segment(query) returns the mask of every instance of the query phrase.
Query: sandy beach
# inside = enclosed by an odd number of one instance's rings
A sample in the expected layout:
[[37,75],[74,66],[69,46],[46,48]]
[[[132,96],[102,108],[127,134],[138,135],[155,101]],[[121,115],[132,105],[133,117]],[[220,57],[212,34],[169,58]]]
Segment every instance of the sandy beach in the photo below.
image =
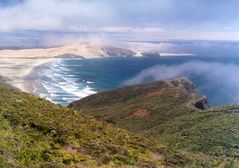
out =
[[0,50],[0,76],[6,77],[8,79],[7,82],[13,86],[22,90],[26,92],[32,92],[31,82],[34,82],[34,75],[30,75],[36,67],[49,63],[63,57],[71,57],[90,58],[94,58],[107,56],[104,50],[99,46],[95,46],[91,44],[87,43],[82,43],[78,44],[51,48],[41,49],[33,49],[11,50]]
[[0,75],[7,78],[7,83],[11,84],[13,86],[22,90],[23,91],[28,92],[32,92],[31,86],[31,82],[35,79],[27,77],[33,72],[33,71],[35,68],[48,63],[55,61],[58,58],[29,58],[11,57],[0,57]]

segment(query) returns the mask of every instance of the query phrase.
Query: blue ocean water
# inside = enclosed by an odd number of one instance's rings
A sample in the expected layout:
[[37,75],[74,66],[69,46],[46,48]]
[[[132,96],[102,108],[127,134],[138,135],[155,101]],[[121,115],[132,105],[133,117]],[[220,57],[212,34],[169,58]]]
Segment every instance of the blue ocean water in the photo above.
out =
[[235,57],[211,57],[189,56],[168,56],[166,57],[151,58],[147,57],[110,58],[90,59],[60,59],[44,67],[39,74],[35,86],[35,93],[55,103],[66,105],[71,102],[95,93],[132,84],[145,82],[146,81],[162,79],[168,79],[185,76],[191,79],[197,86],[200,93],[207,96],[211,105],[217,105],[239,103],[239,58]]

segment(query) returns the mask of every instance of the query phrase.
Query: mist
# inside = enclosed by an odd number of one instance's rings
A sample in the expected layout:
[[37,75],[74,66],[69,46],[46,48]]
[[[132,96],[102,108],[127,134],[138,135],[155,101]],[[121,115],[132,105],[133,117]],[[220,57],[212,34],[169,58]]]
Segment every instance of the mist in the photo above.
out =
[[[239,65],[233,64],[216,63],[211,62],[197,61],[183,63],[182,64],[169,66],[165,65],[160,65],[154,66],[148,69],[144,70],[134,77],[124,82],[125,85],[130,85],[142,83],[147,81],[156,80],[172,79],[180,77],[187,77],[193,81],[197,85],[198,89],[201,94],[205,94],[209,97],[209,102],[214,105],[218,105],[221,104],[220,101],[224,103],[239,103],[239,80],[238,76],[239,72]],[[213,102],[216,100],[217,98],[217,102]]]

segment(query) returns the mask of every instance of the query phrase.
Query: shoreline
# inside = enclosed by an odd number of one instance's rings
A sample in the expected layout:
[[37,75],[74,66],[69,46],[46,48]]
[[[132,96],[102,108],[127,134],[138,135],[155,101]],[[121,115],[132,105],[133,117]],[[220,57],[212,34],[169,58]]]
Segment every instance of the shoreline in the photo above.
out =
[[44,62],[44,64],[42,61],[42,64],[38,65],[37,66],[32,68],[29,74],[25,75],[22,80],[25,82],[22,85],[21,91],[22,90],[23,90],[28,93],[36,94],[35,91],[34,85],[35,86],[37,85],[36,80],[39,75],[39,74],[45,66],[46,66],[60,59],[61,58],[57,58],[53,60],[49,60],[48,62]]
[[39,62],[29,69],[29,73],[28,73],[23,76],[22,77],[22,83],[19,85],[18,83],[18,88],[25,92],[33,94],[35,94],[34,91],[35,88],[33,87],[36,82],[36,80],[43,67],[51,63],[52,63],[57,60],[61,58],[55,58],[53,59],[43,59],[39,61],[41,62]]
[[36,76],[36,72],[38,68],[55,61],[56,60],[60,58],[37,58],[33,59],[25,58],[19,59],[19,57],[15,57],[3,58],[0,57],[0,75],[9,79],[7,82],[8,84],[21,90],[28,93],[32,93],[33,91],[32,82],[34,82]]

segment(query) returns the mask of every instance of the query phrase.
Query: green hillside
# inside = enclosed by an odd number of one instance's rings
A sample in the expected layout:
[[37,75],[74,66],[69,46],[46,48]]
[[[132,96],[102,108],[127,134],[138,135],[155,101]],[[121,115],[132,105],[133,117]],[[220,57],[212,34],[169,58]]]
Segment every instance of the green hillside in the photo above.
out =
[[[237,128],[236,117],[237,107],[223,107],[210,109],[206,111],[198,110],[197,108],[203,109],[207,107],[207,102],[205,98],[195,94],[195,88],[193,84],[185,79],[171,81],[164,81],[128,87],[91,96],[78,102],[71,104],[71,107],[80,105],[79,111],[52,104],[48,101],[20,91],[4,84],[0,84],[0,167],[35,167],[49,168],[72,167],[86,168],[99,167],[105,168],[118,167],[148,168],[167,167],[227,167],[236,167],[237,163]],[[128,128],[131,132],[121,128]],[[202,133],[202,129],[207,131]],[[89,113],[98,115],[89,115]],[[228,109],[224,111],[221,109]]]
[[[139,85],[131,86],[115,90],[105,92],[90,96],[79,101],[73,102],[69,107],[77,109],[80,113],[89,114],[98,118],[106,121],[118,127],[125,128],[131,131],[157,141],[157,142],[166,146],[170,149],[188,153],[195,158],[203,157],[212,159],[215,167],[217,162],[221,159],[225,162],[225,160],[234,160],[236,166],[238,163],[239,155],[239,112],[239,106],[227,106],[208,109],[208,104],[206,98],[197,94],[194,84],[187,79],[183,78],[178,80],[158,81]],[[202,164],[202,167],[213,167],[213,164]]]
[[22,92],[6,85],[0,84],[0,167],[42,167],[46,168],[59,167],[115,167],[125,165],[134,165],[138,167],[156,167],[160,165],[166,165],[174,167],[180,167],[186,165],[190,162],[184,155],[166,151],[162,145],[157,145],[144,138],[128,132],[125,130],[113,127],[105,122],[99,121],[93,118],[85,117],[75,111],[67,109],[31,95]]
[[119,165],[136,165],[140,166],[159,165],[180,165],[184,164],[175,160],[175,156],[166,153],[162,147],[156,145],[145,139],[121,129],[115,128],[104,122],[97,121],[93,118],[86,118],[75,112],[53,104],[49,102],[31,95],[24,93],[5,85],[0,85],[0,163],[1,167],[68,167],[72,166],[95,167],[105,165],[111,167]]

